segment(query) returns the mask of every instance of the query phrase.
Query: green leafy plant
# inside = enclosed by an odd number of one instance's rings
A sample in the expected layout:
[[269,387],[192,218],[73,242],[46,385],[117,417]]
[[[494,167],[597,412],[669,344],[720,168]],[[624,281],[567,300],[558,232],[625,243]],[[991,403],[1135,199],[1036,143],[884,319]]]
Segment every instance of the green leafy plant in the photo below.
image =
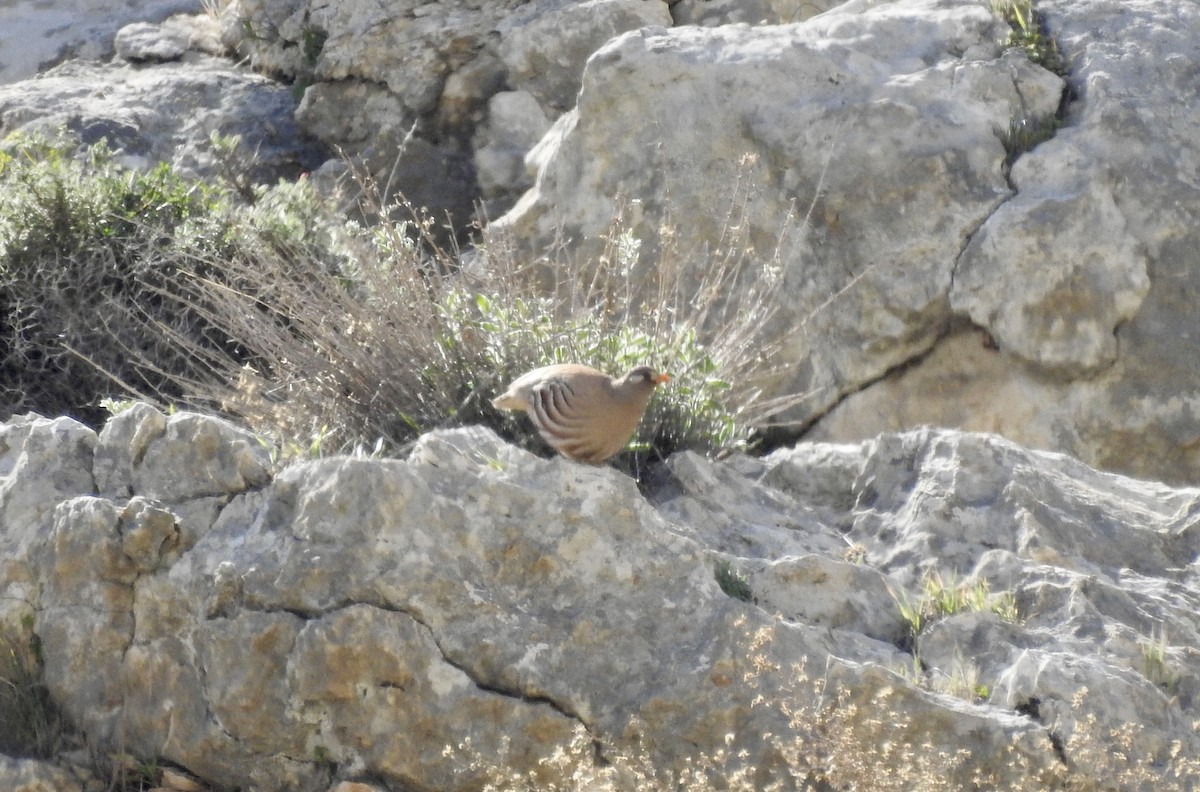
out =
[[[175,323],[202,335],[194,313],[166,315],[153,290],[169,288],[167,255],[177,243],[220,247],[220,239],[209,233],[188,236],[186,243],[176,233],[210,208],[215,199],[205,186],[178,178],[164,165],[143,173],[131,173],[119,168],[103,144],[73,158],[61,145],[47,139],[19,137],[5,141],[0,168],[0,414],[29,409],[98,420],[98,399],[118,380],[136,387],[158,386],[162,380],[152,368],[132,366],[122,346],[138,347],[161,370],[187,370],[186,356],[139,331],[148,322]],[[135,323],[105,310],[106,303],[114,297],[143,314]]]
[[722,591],[731,598],[749,603],[753,601],[753,592],[745,575],[738,571],[729,560],[724,559],[717,562],[714,567],[714,575],[717,582]]

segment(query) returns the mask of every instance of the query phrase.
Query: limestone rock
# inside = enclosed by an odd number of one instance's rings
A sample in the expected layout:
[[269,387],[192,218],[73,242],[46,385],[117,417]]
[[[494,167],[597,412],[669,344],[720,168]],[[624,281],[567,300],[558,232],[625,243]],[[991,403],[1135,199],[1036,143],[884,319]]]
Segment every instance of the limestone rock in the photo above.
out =
[[[886,745],[914,751],[915,769],[955,785],[986,776],[1000,789],[1087,784],[1120,768],[1090,759],[1120,739],[1159,768],[1200,751],[1194,730],[1200,662],[1186,647],[1199,643],[1200,493],[1103,474],[1059,455],[1027,450],[994,436],[935,430],[885,436],[857,445],[802,445],[759,459],[675,455],[648,500],[618,470],[536,458],[479,427],[449,430],[420,437],[406,461],[332,457],[291,466],[270,480],[248,475],[248,437],[215,419],[180,413],[159,424],[156,411],[134,407],[103,429],[104,466],[124,458],[132,471],[107,496],[76,492],[86,479],[44,493],[52,517],[39,540],[21,542],[21,525],[0,519],[0,538],[17,558],[1,569],[6,590],[22,579],[31,623],[45,656],[44,681],[58,704],[90,742],[170,762],[211,786],[324,792],[337,783],[363,778],[405,788],[462,788],[530,772],[565,772],[597,755],[621,768],[630,753],[666,770],[729,750],[722,774],[753,767],[757,785],[820,768],[833,785],[863,781],[836,758],[850,752],[869,765]],[[929,615],[916,630],[900,605],[922,601],[930,575],[982,590],[975,603]],[[5,487],[17,492],[44,471],[91,460],[67,442],[38,465],[14,465]],[[23,417],[3,426],[5,436],[26,438],[54,423]],[[179,472],[179,484],[141,478],[146,467]],[[213,519],[184,518],[200,502]]]
[[[305,94],[296,119],[309,134],[365,164],[368,170],[414,205],[427,208],[439,221],[448,215],[457,229],[475,220],[475,201],[483,197],[489,210],[506,210],[529,182],[517,163],[535,142],[527,132],[511,135],[502,112],[488,106],[496,94],[516,92],[536,97],[539,113],[522,112],[521,125],[538,124],[537,114],[554,118],[573,105],[586,59],[613,35],[648,24],[671,24],[664,0],[590,0],[584,3],[550,0],[479,3],[475,0],[447,0],[431,3],[409,0],[384,6],[365,0],[329,3],[306,0],[235,0],[221,13],[225,44],[247,56],[257,69],[295,82]],[[472,163],[482,170],[478,181]]]
[[122,704],[127,694],[123,668],[124,656],[135,635],[134,587],[139,575],[133,561],[122,553],[119,508],[110,501],[84,495],[56,504],[52,531],[34,558],[44,577],[36,627],[45,660],[44,671],[45,685],[71,721],[88,733],[111,734],[122,717]]
[[526,155],[538,142],[549,128],[550,124],[537,100],[526,91],[506,91],[497,93],[489,99],[487,122],[478,130],[474,144],[474,166],[480,191],[492,210],[502,205],[497,200],[506,201],[502,208],[506,211],[525,190],[533,185],[533,175],[525,165]]
[[159,24],[147,22],[139,22],[127,25],[119,30],[113,41],[116,57],[133,62],[166,62],[180,59],[189,49],[214,55],[223,55],[225,46],[221,43],[219,23],[216,17],[207,15],[176,15]]
[[672,22],[666,3],[659,0],[536,0],[504,20],[499,29],[500,37],[499,53],[507,69],[509,84],[534,96],[551,119],[574,106],[585,64],[589,57],[608,41],[621,33],[649,26],[670,26]]
[[210,496],[228,496],[265,484],[270,477],[271,463],[267,447],[250,433],[224,420],[188,413],[179,413],[167,419],[162,435],[150,441],[132,475],[132,488],[135,493],[172,503]]
[[691,25],[714,26],[732,24],[785,24],[799,22],[841,5],[835,0],[726,0],[679,0],[671,5],[671,12],[675,25]]
[[203,5],[197,0],[81,0],[71,3],[43,3],[24,0],[3,4],[0,11],[0,85],[29,79],[44,69],[72,57],[90,60],[102,60],[113,52],[113,37],[121,27],[130,23],[159,21],[177,13],[198,13]]
[[161,437],[166,432],[167,416],[148,404],[139,402],[117,414],[107,422],[101,431],[95,453],[94,469],[98,491],[102,495],[115,498],[129,497],[133,492],[133,473],[135,468],[141,466],[145,454],[151,442]]
[[92,460],[97,441],[96,432],[69,418],[46,419],[33,413],[17,417],[0,426],[0,520],[6,527],[6,535],[11,537],[21,532],[39,527],[52,511],[57,502],[71,496],[92,492],[95,487],[92,471]]
[[[976,324],[987,329],[1000,347],[1041,368],[1073,374],[1089,374],[1111,366],[1117,359],[1116,328],[1136,316],[1150,287],[1146,258],[1136,240],[1128,230],[1112,196],[1092,185],[1080,186],[1080,192],[1069,195],[1060,192],[1037,201],[1029,200],[1025,194],[1001,207],[975,235],[962,256],[951,295],[952,307],[969,315]],[[1045,244],[1045,235],[1027,232],[1037,228],[1054,228],[1055,238],[1063,243],[1059,251],[1051,255]],[[1018,162],[1018,168],[1035,159],[1033,155]]]
[[78,61],[67,62],[31,80],[0,87],[0,135],[63,128],[84,146],[106,139],[111,147],[120,151],[126,165],[143,168],[165,161],[184,172],[203,176],[217,171],[209,140],[211,133],[242,136],[242,152],[258,152],[247,173],[257,183],[272,183],[281,178],[295,178],[302,171],[318,165],[326,153],[300,132],[293,118],[295,102],[287,88],[217,58],[192,52],[184,60],[147,66],[116,63],[101,65]]
[[0,754],[0,786],[11,792],[83,792],[84,786],[74,775],[50,763],[32,759],[17,759]]
[[1038,5],[1070,68],[1071,98],[1055,137],[1020,157],[1012,167],[1013,196],[988,218],[963,251],[949,295],[952,309],[987,329],[987,338],[956,330],[926,357],[848,399],[818,426],[814,439],[859,439],[879,432],[930,423],[1001,432],[1022,444],[1062,451],[1099,467],[1177,482],[1195,482],[1200,472],[1195,416],[1196,369],[1188,351],[1195,345],[1193,281],[1198,247],[1194,171],[1197,155],[1197,85],[1181,68],[1200,33],[1200,19],[1194,7],[1154,1],[1131,10],[1069,1]]
[[36,605],[39,576],[32,559],[50,526],[55,505],[62,500],[92,492],[95,487],[92,471],[93,451],[97,443],[96,434],[91,429],[68,418],[49,420],[33,414],[13,418],[0,426],[0,579],[5,596],[0,597],[0,627],[17,636],[27,636],[29,629],[23,625],[33,614]]

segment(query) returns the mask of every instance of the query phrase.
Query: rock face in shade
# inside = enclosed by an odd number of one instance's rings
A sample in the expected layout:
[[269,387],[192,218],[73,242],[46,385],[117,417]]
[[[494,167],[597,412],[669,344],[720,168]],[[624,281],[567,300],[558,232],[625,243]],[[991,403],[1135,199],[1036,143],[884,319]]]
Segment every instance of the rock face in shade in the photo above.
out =
[[[262,445],[224,421],[185,413],[167,416],[141,404],[111,420],[99,435],[71,421],[22,416],[0,427],[0,581],[13,595],[0,603],[0,623],[15,641],[40,641],[43,680],[56,704],[91,744],[178,766],[215,787],[321,791],[367,778],[386,788],[468,788],[515,773],[564,773],[599,756],[632,774],[644,760],[664,770],[710,759],[724,778],[752,778],[751,787],[815,771],[837,786],[858,782],[909,755],[905,778],[963,785],[985,776],[995,789],[1033,789],[1171,769],[1193,784],[1198,770],[1179,758],[1197,755],[1197,631],[1200,492],[1125,479],[988,435],[926,430],[850,445],[802,445],[758,459],[707,460],[690,453],[672,457],[664,483],[646,497],[618,471],[532,457],[478,428],[422,436],[407,460],[321,459],[273,473]],[[969,584],[979,602],[912,628],[900,605],[919,603],[931,580]],[[52,773],[53,766],[4,765],[1,773]],[[1110,750],[1121,740],[1132,745],[1128,767]]]

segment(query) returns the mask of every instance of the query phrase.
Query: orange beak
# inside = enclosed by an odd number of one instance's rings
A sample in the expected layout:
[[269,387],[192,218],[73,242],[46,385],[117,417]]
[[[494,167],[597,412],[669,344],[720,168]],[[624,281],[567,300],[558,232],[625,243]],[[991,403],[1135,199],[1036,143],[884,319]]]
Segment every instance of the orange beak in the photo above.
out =
[[655,384],[661,384],[670,381],[671,377],[667,374],[663,373],[659,373],[654,379]]

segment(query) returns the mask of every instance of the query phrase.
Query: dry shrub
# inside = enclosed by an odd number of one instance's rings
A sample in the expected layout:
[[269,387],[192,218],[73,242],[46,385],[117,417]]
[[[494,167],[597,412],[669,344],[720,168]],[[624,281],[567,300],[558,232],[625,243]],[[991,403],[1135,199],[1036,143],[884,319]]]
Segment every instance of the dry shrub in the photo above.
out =
[[[153,293],[170,289],[173,257],[192,250],[215,250],[223,244],[220,230],[197,224],[196,219],[212,217],[213,194],[201,186],[177,177],[164,166],[145,173],[131,173],[117,166],[110,151],[100,145],[75,158],[50,138],[9,138],[0,149],[0,419],[24,410],[71,415],[93,423],[100,419],[99,398],[112,390],[110,375],[121,379],[133,390],[160,390],[170,385],[160,372],[187,372],[189,361],[163,336],[146,330],[145,321],[126,322],[102,309],[111,301],[138,307],[140,314],[198,337],[204,333],[191,314],[154,298]],[[126,349],[137,349],[136,359],[124,353]]]
[[[491,425],[507,438],[538,448],[542,444],[524,423],[491,407],[490,399],[515,377],[536,366],[566,361],[587,363],[615,374],[644,362],[671,373],[673,383],[661,389],[625,462],[688,447],[710,452],[743,441],[747,428],[785,406],[788,401],[763,399],[760,384],[774,375],[774,346],[758,342],[768,321],[779,274],[778,261],[753,259],[735,203],[727,222],[727,239],[713,252],[685,253],[667,245],[648,263],[617,212],[598,259],[577,265],[562,255],[526,256],[510,240],[495,237],[465,254],[433,245],[433,223],[410,210],[406,221],[382,221],[368,228],[349,222],[337,228],[331,246],[348,252],[338,263],[282,241],[256,250],[244,245],[226,261],[197,256],[180,263],[178,282],[157,294],[200,316],[230,342],[224,347],[202,342],[159,322],[155,328],[187,354],[197,375],[174,383],[189,401],[241,415],[257,430],[286,442],[316,437],[336,449],[378,442],[392,449],[433,428],[474,423]],[[387,218],[408,208],[375,200],[365,212]],[[321,201],[302,184],[293,186],[299,203],[313,207]],[[380,195],[365,174],[357,173],[357,189],[367,197]]]
[[353,173],[361,216],[385,219],[369,225],[348,221],[304,181],[253,190],[188,181],[163,166],[147,174],[123,172],[102,146],[77,159],[47,143],[11,145],[0,171],[9,184],[0,231],[0,305],[8,322],[0,336],[0,366],[10,412],[25,408],[99,423],[103,397],[119,393],[160,403],[235,414],[288,449],[343,450],[366,444],[394,450],[426,430],[480,422],[531,448],[549,451],[522,418],[494,411],[489,400],[511,380],[535,366],[568,361],[587,363],[616,375],[644,362],[671,373],[621,463],[631,468],[684,447],[712,452],[745,442],[748,430],[795,400],[762,398],[763,388],[780,380],[777,346],[765,341],[780,278],[778,255],[756,256],[744,214],[753,186],[736,184],[721,239],[710,249],[682,250],[669,221],[656,231],[656,250],[644,251],[626,219],[637,202],[621,203],[594,259],[573,259],[560,247],[535,255],[496,235],[465,253],[437,246],[435,224],[402,204],[388,203],[364,172]]
[[[821,671],[803,658],[790,668],[781,667],[768,650],[774,629],[763,627],[744,635],[748,671],[743,679],[760,723],[777,722],[784,726],[775,733],[727,734],[724,743],[679,761],[665,762],[643,747],[583,734],[531,768],[520,770],[490,764],[467,744],[445,749],[459,760],[463,777],[491,792],[525,791],[552,792],[667,792],[671,790],[854,790],[864,792],[1046,792],[1186,791],[1200,788],[1200,759],[1186,754],[1180,740],[1157,752],[1148,751],[1137,723],[1105,728],[1089,710],[1086,689],[1074,695],[1069,706],[1074,722],[1070,735],[1013,731],[1011,741],[981,752],[988,738],[959,734],[963,705],[948,706],[908,683],[902,676],[869,666],[850,676]],[[763,753],[772,767],[755,767],[742,744],[765,742],[772,748]],[[990,707],[977,706],[980,722]],[[763,717],[762,709],[779,717]]]

